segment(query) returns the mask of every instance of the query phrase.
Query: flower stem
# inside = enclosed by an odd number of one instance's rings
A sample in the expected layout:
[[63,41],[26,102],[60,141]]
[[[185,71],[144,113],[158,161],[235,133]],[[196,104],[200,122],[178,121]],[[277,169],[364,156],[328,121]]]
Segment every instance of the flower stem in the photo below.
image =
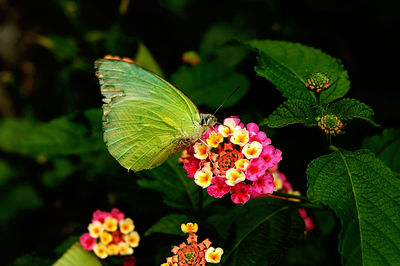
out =
[[281,192],[274,192],[274,194],[272,195],[280,196],[280,198],[288,199],[289,198],[293,198],[298,199],[309,202],[310,200],[306,197],[297,195],[289,194]]

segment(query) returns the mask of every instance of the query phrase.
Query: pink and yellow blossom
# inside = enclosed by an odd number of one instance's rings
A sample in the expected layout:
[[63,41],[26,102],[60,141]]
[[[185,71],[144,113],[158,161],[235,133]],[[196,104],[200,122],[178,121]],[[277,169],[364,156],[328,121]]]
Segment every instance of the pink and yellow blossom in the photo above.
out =
[[220,263],[221,258],[223,254],[223,249],[218,247],[218,248],[209,247],[205,254],[205,257],[207,262],[215,264]]
[[121,233],[126,234],[127,234],[133,230],[134,230],[135,227],[132,219],[128,218],[125,219],[120,221],[119,222],[119,226]]
[[208,195],[218,198],[226,194],[231,193],[231,199],[238,204],[243,204],[252,197],[257,197],[264,193],[271,194],[275,188],[275,184],[271,176],[265,176],[265,173],[274,167],[282,158],[280,150],[276,149],[271,145],[271,141],[267,136],[265,132],[259,130],[258,124],[250,123],[245,126],[238,117],[230,117],[225,119],[223,125],[218,125],[214,128],[208,129],[194,145],[189,147],[183,151],[179,161],[184,163],[184,167],[189,177],[194,178],[195,183],[200,186],[207,189]]
[[98,238],[102,233],[104,229],[104,227],[102,223],[98,221],[94,221],[93,223],[89,224],[88,228],[90,236],[94,238]]
[[132,232],[127,235],[126,236],[125,240],[130,246],[136,248],[134,247],[138,247],[140,239],[140,237],[138,233],[139,232],[134,231]]
[[203,188],[207,188],[211,183],[211,181],[213,174],[210,169],[203,169],[198,171],[197,171],[194,176],[195,182],[198,185]]
[[207,158],[208,154],[208,149],[209,149],[205,144],[201,142],[198,142],[193,146],[194,150],[194,157],[198,159],[203,160]]
[[254,141],[252,142],[244,145],[242,152],[245,156],[247,159],[251,159],[258,158],[260,155],[263,149],[263,148],[262,144],[256,141]]
[[249,132],[245,129],[239,129],[235,130],[230,138],[230,141],[235,144],[240,146],[241,147],[242,147],[248,143],[249,139]]
[[234,168],[230,168],[226,173],[226,184],[230,185],[228,186],[233,186],[240,182],[244,181],[246,178],[245,173],[242,171],[238,170]]
[[100,235],[100,240],[102,244],[107,245],[113,240],[111,239],[113,239],[111,234],[105,231]]
[[209,146],[210,147],[214,148],[218,147],[218,145],[222,142],[224,137],[220,134],[213,131],[211,131],[206,141]]
[[115,232],[113,231],[117,230],[118,226],[118,221],[117,219],[110,216],[108,217],[107,217],[104,223],[104,229],[110,232]]
[[120,253],[122,255],[129,255],[133,254],[134,250],[130,247],[128,243],[124,242],[122,242],[118,243],[119,254]]
[[181,229],[183,233],[196,233],[198,230],[198,225],[197,223],[193,223],[189,222],[190,223],[182,224],[181,225]]
[[107,251],[110,256],[117,255],[119,254],[119,250],[118,245],[114,244],[110,244],[108,245],[107,246]]
[[104,259],[108,257],[108,252],[107,247],[103,244],[99,243],[101,244],[96,244],[93,246],[93,250],[94,252],[99,258]]

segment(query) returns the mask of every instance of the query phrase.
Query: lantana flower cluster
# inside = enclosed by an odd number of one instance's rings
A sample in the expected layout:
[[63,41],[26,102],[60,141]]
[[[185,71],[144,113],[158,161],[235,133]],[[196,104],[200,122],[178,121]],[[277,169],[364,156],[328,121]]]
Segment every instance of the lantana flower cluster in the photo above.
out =
[[123,256],[132,255],[134,251],[133,248],[138,247],[140,239],[138,232],[134,231],[135,227],[133,220],[125,217],[125,214],[115,207],[109,212],[98,210],[94,211],[92,220],[88,227],[88,232],[83,234],[80,238],[80,242],[83,248],[87,250],[92,250],[99,258],[104,259],[110,256]]
[[184,163],[184,168],[190,178],[194,178],[195,183],[203,188],[207,188],[208,195],[219,198],[230,192],[232,201],[237,204],[243,204],[251,198],[266,194],[272,193],[275,189],[275,185],[273,181],[273,176],[267,170],[275,166],[282,158],[281,151],[271,145],[271,141],[263,131],[260,131],[258,125],[254,123],[250,123],[245,126],[238,117],[231,117],[224,120],[223,124],[207,130],[197,142],[192,146],[183,151],[180,161]]
[[[272,175],[274,179],[274,182],[276,189],[275,191],[285,193],[287,194],[300,196],[301,195],[299,191],[297,190],[293,190],[293,188],[291,184],[287,179],[286,175],[279,171],[278,169],[278,165],[274,166],[276,167],[271,168],[268,170]],[[310,231],[314,229],[314,224],[312,219],[307,213],[306,209],[302,208],[299,208],[299,211],[300,215],[304,221],[305,225],[305,229],[306,231]],[[290,200],[296,201],[300,201],[300,200],[293,198],[287,198]]]
[[223,253],[223,248],[215,248],[211,246],[212,242],[208,238],[204,240],[200,243],[197,242],[198,237],[195,233],[198,231],[198,227],[197,223],[189,223],[185,224],[181,224],[181,231],[190,235],[187,239],[187,243],[183,242],[178,246],[174,246],[171,251],[174,255],[171,257],[166,258],[166,263],[161,264],[161,266],[167,266],[171,265],[176,266],[184,266],[195,265],[197,266],[206,265],[206,263],[219,264]]

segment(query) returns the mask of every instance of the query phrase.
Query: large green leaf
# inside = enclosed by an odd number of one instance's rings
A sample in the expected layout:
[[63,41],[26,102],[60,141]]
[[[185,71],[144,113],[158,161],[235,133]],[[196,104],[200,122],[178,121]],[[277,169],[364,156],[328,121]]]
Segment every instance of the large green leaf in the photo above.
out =
[[189,178],[183,169],[183,165],[178,163],[178,154],[159,167],[140,173],[141,176],[145,175],[146,177],[138,179],[138,184],[143,188],[152,189],[159,192],[165,204],[172,207],[180,209],[184,209],[192,211],[198,209],[198,204],[199,200],[198,195],[198,191],[199,187],[194,183],[193,179]]
[[76,266],[100,266],[102,265],[98,258],[94,255],[94,253],[83,249],[79,242],[76,242],[75,244],[71,246],[71,248],[66,251],[67,252],[52,265],[55,266],[69,266],[73,265]]
[[342,225],[339,241],[339,251],[342,256],[342,265],[396,265],[400,260],[400,180],[396,179],[388,167],[367,150],[361,150],[354,152],[339,150],[330,154],[317,158],[310,163],[307,170],[308,182],[308,196],[313,202],[325,204],[334,210],[341,221]]
[[6,119],[0,122],[0,148],[5,151],[35,157],[46,157],[58,155],[76,155],[89,152],[106,150],[102,140],[101,119],[101,110],[90,109],[83,112],[57,118],[47,123],[39,123],[26,119]]
[[315,102],[313,95],[306,87],[307,79],[312,73],[322,73],[326,75],[332,84],[327,90],[322,92],[320,97],[321,103],[328,103],[345,95],[350,88],[350,84],[347,72],[339,60],[328,55],[317,49],[306,46],[301,44],[282,41],[264,40],[255,40],[247,43],[251,48],[255,48],[259,53],[258,58],[258,64],[255,68],[257,74],[267,79],[281,91],[284,97],[291,99],[301,99],[310,102]]
[[365,138],[363,142],[363,147],[369,149],[375,153],[377,157],[383,161],[395,172],[400,173],[400,130],[396,129],[384,129],[381,135],[377,135]]
[[203,104],[208,106],[211,108],[217,108],[222,102],[238,85],[241,88],[225,103],[224,107],[229,107],[235,105],[245,94],[249,86],[249,81],[245,76],[223,65],[215,63],[201,63],[193,67],[187,66],[181,67],[178,71],[171,76],[171,82],[184,92],[198,106]]
[[280,255],[297,240],[303,236],[304,224],[299,215],[297,209],[291,207],[289,202],[272,198],[263,197],[251,200],[242,206],[237,206],[228,214],[214,216],[209,218],[208,222],[212,224],[221,235],[224,240],[225,237],[223,261],[229,265],[239,265],[243,266],[250,265],[264,265],[276,263]]
[[294,100],[288,100],[282,104],[265,119],[261,123],[261,125],[266,125],[272,128],[280,128],[292,124],[301,123],[307,126],[316,126],[317,124],[316,118],[317,114],[316,112],[310,104],[302,100],[292,99]]
[[363,119],[375,126],[380,126],[374,122],[374,111],[370,107],[363,103],[355,99],[348,98],[344,98],[339,101],[332,103],[329,107],[327,111],[330,114],[336,115],[339,119],[344,120],[348,120],[356,118]]

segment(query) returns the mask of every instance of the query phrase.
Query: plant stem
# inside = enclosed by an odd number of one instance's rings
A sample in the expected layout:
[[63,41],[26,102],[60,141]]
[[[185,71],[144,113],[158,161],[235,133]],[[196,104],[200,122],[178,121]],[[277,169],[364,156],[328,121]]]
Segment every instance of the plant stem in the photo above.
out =
[[281,192],[274,192],[273,196],[274,195],[280,196],[286,198],[291,198],[298,199],[309,202],[310,200],[306,197],[297,195],[289,194]]

